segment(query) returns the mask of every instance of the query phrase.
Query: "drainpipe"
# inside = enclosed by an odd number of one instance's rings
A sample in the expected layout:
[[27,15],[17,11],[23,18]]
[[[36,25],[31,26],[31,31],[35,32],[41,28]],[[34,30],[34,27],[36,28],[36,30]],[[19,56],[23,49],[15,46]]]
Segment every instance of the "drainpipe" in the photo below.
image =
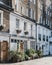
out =
[[36,24],[36,51],[37,49],[37,22]]

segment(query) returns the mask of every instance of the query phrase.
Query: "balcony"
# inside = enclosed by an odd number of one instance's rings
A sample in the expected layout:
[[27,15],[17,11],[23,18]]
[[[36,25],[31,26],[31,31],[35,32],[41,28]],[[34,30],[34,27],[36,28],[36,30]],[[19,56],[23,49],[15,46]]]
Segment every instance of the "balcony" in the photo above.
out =
[[12,8],[12,0],[0,0],[0,7],[1,9],[5,9],[10,11],[14,10]]
[[24,32],[25,35],[28,35],[28,31],[26,29]]
[[17,34],[21,33],[21,30],[18,28],[16,28],[16,30]]

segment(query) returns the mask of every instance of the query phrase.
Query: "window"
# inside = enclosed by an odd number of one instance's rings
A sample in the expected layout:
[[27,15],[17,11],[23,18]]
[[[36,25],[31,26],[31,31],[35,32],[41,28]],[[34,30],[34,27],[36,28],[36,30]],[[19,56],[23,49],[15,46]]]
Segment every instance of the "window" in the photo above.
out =
[[32,2],[32,0],[29,1]]
[[46,36],[46,40],[48,43],[48,36]]
[[31,25],[31,37],[32,35],[32,31],[33,33],[32,28],[33,30],[33,25]]
[[40,18],[40,22],[42,25],[42,15]]
[[48,27],[49,25],[49,19],[48,21]]
[[41,34],[38,34],[38,38],[40,42],[41,40]]
[[32,19],[34,19],[34,9],[32,12]]
[[49,16],[49,12],[48,10],[48,14]]
[[19,28],[19,19],[16,19],[16,28]]
[[27,41],[24,41],[24,51],[28,50],[27,49]]
[[31,17],[31,8],[29,8],[28,12],[28,16]]
[[51,35],[52,37],[52,33],[51,31]]
[[13,43],[17,43],[17,40],[15,39],[11,39],[12,44]]
[[35,49],[35,41],[31,41],[30,43],[30,47],[31,49]]
[[22,6],[21,8],[21,14],[22,12]]
[[36,4],[36,0],[34,0],[34,4]]
[[47,25],[47,21],[48,21],[46,18],[46,23]]
[[43,35],[43,41],[45,41],[45,35]]
[[24,22],[24,30],[26,30],[27,24],[28,23]]

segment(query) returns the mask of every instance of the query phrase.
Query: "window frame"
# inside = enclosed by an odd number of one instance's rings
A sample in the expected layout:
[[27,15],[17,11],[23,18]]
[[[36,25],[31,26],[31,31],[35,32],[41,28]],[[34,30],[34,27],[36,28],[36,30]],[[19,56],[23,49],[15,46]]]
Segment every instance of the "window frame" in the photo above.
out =
[[38,40],[41,41],[41,34],[38,34]]
[[[21,24],[19,23],[19,19],[16,18],[16,28],[18,28],[19,29],[19,24]],[[17,23],[18,22],[18,24]],[[18,20],[18,21],[17,20]],[[18,26],[17,26],[18,25]]]

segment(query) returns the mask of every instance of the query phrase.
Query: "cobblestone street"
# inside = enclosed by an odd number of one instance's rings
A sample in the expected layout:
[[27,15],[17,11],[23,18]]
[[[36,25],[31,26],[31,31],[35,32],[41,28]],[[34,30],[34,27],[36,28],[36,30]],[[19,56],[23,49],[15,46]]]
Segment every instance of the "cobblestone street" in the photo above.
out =
[[34,60],[26,61],[18,63],[8,64],[0,64],[1,65],[52,65],[52,57],[44,57],[46,58],[42,58]]

